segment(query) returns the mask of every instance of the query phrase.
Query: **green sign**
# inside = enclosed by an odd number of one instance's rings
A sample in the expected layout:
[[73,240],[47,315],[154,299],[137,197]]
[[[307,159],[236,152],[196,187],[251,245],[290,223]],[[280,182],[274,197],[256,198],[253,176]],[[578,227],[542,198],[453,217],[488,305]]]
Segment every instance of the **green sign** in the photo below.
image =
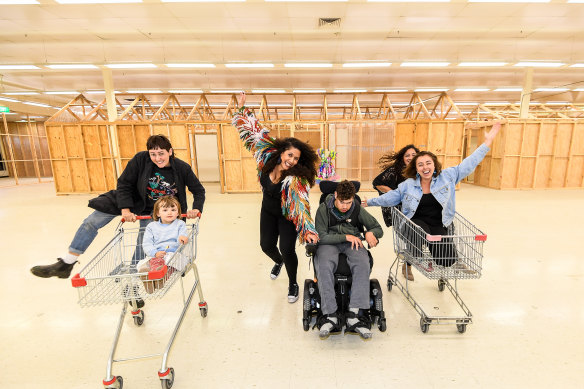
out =
[[5,106],[0,106],[0,113],[7,113],[9,112],[9,108]]

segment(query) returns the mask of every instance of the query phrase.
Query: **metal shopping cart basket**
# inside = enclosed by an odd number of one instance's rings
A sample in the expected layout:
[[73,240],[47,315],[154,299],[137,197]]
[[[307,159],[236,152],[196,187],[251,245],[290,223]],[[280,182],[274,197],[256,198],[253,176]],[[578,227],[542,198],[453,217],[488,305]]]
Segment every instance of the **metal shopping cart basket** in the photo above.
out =
[[[394,207],[392,211],[394,249],[397,256],[390,268],[387,284],[389,292],[395,284],[419,314],[421,331],[426,334],[431,324],[443,324],[456,323],[458,332],[465,333],[467,324],[472,324],[472,314],[458,292],[457,283],[458,279],[480,279],[482,269],[483,245],[487,236],[480,230],[457,212],[452,224],[448,228],[448,235],[429,235],[420,227],[407,218],[401,211]],[[464,316],[431,316],[427,314],[409,291],[407,277],[404,286],[397,277],[400,263],[408,262],[428,278],[438,280],[438,290],[442,292],[447,287],[464,313]],[[455,280],[453,284],[448,280]]]
[[[78,290],[79,298],[78,302],[83,307],[121,303],[123,307],[119,318],[114,340],[107,365],[106,377],[103,381],[104,387],[120,389],[124,386],[122,376],[112,376],[112,366],[114,362],[142,359],[162,356],[161,369],[157,372],[163,388],[171,388],[174,382],[174,369],[167,367],[168,356],[186,313],[190,305],[195,292],[198,291],[200,315],[206,318],[208,308],[203,296],[198,271],[194,262],[196,257],[198,226],[198,218],[195,223],[187,225],[189,242],[181,246],[159,271],[137,272],[136,263],[143,257],[141,244],[144,228],[123,228],[123,220],[118,227],[118,231],[110,242],[77,274],[72,279],[72,285]],[[140,326],[144,323],[144,300],[162,299],[179,279],[183,295],[183,308],[164,353],[117,359],[114,358],[125,316],[129,306],[135,325]],[[185,298],[183,278],[191,269],[194,274],[194,282],[188,298]],[[139,219],[146,219],[150,216],[140,216]]]

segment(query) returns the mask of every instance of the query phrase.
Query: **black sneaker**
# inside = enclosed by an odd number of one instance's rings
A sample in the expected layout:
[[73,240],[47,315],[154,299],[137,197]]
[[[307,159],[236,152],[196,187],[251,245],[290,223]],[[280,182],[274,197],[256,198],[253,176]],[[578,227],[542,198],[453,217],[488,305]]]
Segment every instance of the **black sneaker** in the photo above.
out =
[[32,267],[30,270],[32,274],[38,277],[45,278],[49,278],[54,276],[60,278],[66,279],[70,276],[72,269],[77,261],[72,264],[65,263],[61,258],[58,258],[56,263],[50,264],[52,265],[36,266]]
[[270,274],[270,278],[273,280],[277,279],[278,275],[279,276],[283,263],[278,263],[280,264],[275,264],[272,269]]
[[297,283],[294,283],[289,286],[288,298],[288,302],[291,303],[293,303],[297,301],[299,296],[299,287]]

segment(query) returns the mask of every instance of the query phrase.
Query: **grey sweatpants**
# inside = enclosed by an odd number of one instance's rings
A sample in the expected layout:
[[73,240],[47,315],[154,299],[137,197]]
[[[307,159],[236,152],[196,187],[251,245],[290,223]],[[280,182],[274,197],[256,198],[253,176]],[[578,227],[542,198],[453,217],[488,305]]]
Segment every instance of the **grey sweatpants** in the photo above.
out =
[[356,249],[352,249],[350,242],[335,244],[320,244],[317,249],[316,260],[318,283],[321,299],[321,306],[323,314],[327,315],[335,313],[338,309],[335,296],[334,283],[334,273],[337,269],[340,253],[344,253],[347,257],[348,264],[352,274],[352,282],[349,308],[370,309],[369,296],[370,286],[369,282],[370,268],[367,250],[363,247]]

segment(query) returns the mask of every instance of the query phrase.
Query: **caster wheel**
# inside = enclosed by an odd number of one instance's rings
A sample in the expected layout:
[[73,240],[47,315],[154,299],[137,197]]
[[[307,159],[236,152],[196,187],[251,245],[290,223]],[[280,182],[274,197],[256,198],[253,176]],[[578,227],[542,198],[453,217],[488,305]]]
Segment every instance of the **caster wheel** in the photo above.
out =
[[387,328],[386,320],[385,318],[382,318],[378,319],[378,328],[380,332],[385,332]]
[[465,333],[467,324],[457,324],[457,328],[458,332],[462,334],[463,333]]
[[388,291],[391,291],[392,289],[393,284],[391,280],[389,278],[387,282],[387,287]]
[[205,306],[206,307],[201,307],[200,309],[200,313],[202,317],[207,317],[208,312],[208,308]]
[[107,383],[104,379],[103,383],[106,389],[107,388],[122,389],[123,387],[123,378],[120,376],[116,376],[112,381],[108,382]]
[[133,316],[135,326],[141,326],[144,322],[144,315],[145,315],[143,310],[141,310],[139,314],[140,315]]
[[174,369],[169,367],[169,371],[167,375],[163,380],[161,377],[161,385],[162,389],[169,389],[173,387],[175,376]]
[[438,289],[440,292],[444,291],[445,287],[445,281],[441,279],[439,280],[438,281]]
[[309,329],[309,319],[305,318],[302,319],[303,325],[303,329],[304,331],[308,331]]
[[429,323],[426,322],[425,318],[422,317],[420,320],[420,326],[421,330],[423,333],[427,333],[429,329]]

